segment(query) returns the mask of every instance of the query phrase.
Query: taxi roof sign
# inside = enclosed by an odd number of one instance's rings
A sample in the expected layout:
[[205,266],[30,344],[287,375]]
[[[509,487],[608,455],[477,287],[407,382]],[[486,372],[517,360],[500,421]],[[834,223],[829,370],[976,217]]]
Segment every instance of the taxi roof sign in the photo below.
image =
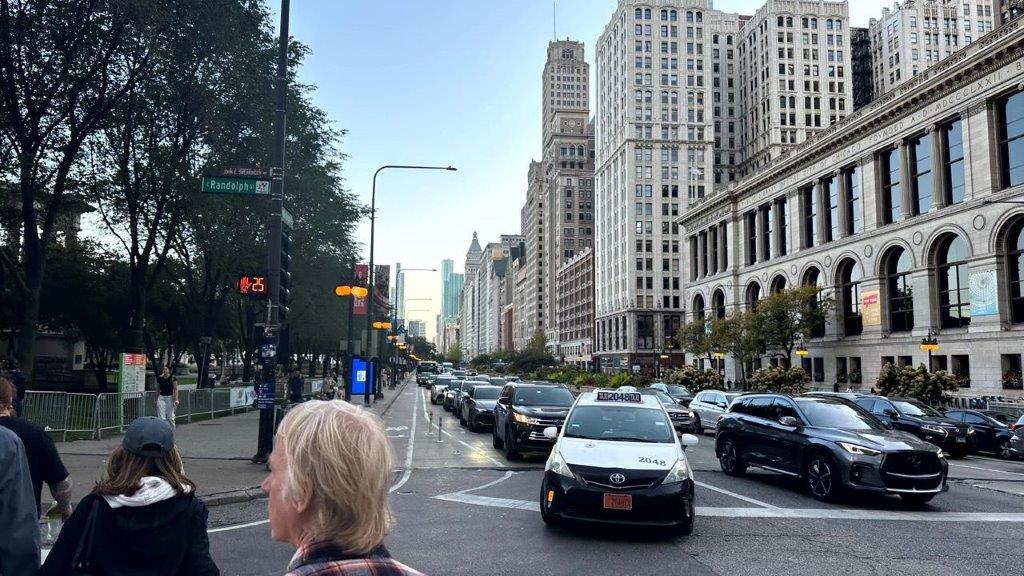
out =
[[642,395],[638,392],[601,391],[597,391],[596,401],[635,403],[643,403]]

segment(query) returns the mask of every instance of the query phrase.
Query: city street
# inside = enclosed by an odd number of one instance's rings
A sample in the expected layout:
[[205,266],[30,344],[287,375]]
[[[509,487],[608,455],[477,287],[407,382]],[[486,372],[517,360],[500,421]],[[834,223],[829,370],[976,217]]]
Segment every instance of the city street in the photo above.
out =
[[[757,574],[818,575],[855,573],[920,575],[1007,574],[1024,572],[1024,463],[975,456],[950,462],[950,490],[922,508],[909,507],[894,498],[856,500],[834,505],[820,503],[801,491],[792,480],[753,471],[745,478],[730,478],[721,473],[713,453],[713,436],[707,435],[689,453],[697,481],[697,523],[693,536],[670,539],[654,531],[625,528],[547,528],[540,519],[537,503],[544,459],[541,455],[510,464],[492,447],[489,433],[469,433],[439,407],[430,405],[423,390],[409,384],[387,414],[386,422],[397,460],[391,501],[397,525],[385,543],[396,557],[430,575],[510,574]],[[264,500],[211,509],[211,547],[224,575],[277,575],[292,555],[289,547],[270,541]],[[442,415],[439,441],[438,416]]]

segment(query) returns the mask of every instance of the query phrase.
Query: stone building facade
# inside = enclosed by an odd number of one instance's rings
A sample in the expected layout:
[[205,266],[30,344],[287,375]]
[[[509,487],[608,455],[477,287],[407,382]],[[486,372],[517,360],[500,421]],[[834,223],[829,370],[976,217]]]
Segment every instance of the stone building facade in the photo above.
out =
[[[1020,394],[1004,387],[1003,374],[1020,373],[1024,318],[1024,25],[1016,19],[904,82],[860,110],[729,189],[719,192],[678,218],[689,254],[685,295],[688,321],[696,321],[752,307],[766,293],[802,284],[817,284],[835,303],[835,313],[822,334],[805,343],[811,355],[804,360],[818,386],[869,389],[885,362],[915,366],[928,361],[920,340],[933,334],[941,348],[933,354],[932,367],[958,373],[970,394]],[[726,368],[731,379],[739,378],[740,369],[729,357]]]
[[584,369],[592,368],[592,353],[594,322],[594,285],[593,252],[590,248],[585,248],[564,264],[557,272],[558,318],[559,329],[558,344],[558,355],[565,362]]

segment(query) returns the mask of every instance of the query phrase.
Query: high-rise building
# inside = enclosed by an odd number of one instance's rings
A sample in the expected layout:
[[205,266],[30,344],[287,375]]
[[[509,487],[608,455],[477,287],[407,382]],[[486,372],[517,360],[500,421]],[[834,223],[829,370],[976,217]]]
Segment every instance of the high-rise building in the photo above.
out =
[[594,280],[593,251],[589,248],[585,248],[557,270],[558,315],[559,330],[558,347],[560,360],[584,369],[592,368],[592,355],[594,320]]
[[421,320],[408,320],[408,328],[407,332],[410,337],[414,337],[425,338],[426,334],[426,323]]
[[405,296],[404,297],[405,279],[400,263],[396,263],[395,268],[395,285],[393,291],[393,297],[392,302],[394,306],[397,306],[397,317],[400,325],[406,319]]
[[1001,16],[997,0],[906,0],[894,10],[884,8],[880,19],[871,19],[869,24],[875,96],[881,96],[994,29]]
[[445,353],[455,341],[449,339],[449,335],[457,332],[446,327],[458,325],[461,300],[461,294],[464,283],[464,275],[453,271],[454,262],[450,259],[444,259],[441,266],[442,298],[441,311],[438,318],[438,330],[439,350]]
[[850,27],[850,41],[853,94],[853,109],[856,110],[870,103],[874,96],[874,86],[871,43],[871,36],[869,28]]
[[[522,320],[521,329],[514,338],[513,344],[516,349],[522,349],[537,330],[543,329],[545,316],[548,310],[547,302],[544,297],[544,282],[547,274],[545,242],[544,193],[544,182],[542,164],[536,161],[531,161],[528,172],[526,201],[521,211],[521,231],[525,244],[525,257],[519,269],[524,277],[521,283],[517,283],[517,290],[521,290],[522,307],[518,308],[516,314]],[[519,334],[526,334],[525,339]]]

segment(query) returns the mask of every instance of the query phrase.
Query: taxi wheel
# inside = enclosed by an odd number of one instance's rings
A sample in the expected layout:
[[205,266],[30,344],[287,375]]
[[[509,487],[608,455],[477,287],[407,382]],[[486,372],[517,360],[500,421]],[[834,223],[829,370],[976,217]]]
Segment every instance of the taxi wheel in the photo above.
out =
[[726,475],[733,476],[742,476],[746,471],[746,466],[742,464],[739,458],[739,452],[733,439],[725,439],[722,444],[722,448],[718,456],[721,468]]
[[502,439],[498,437],[497,430],[497,425],[495,424],[492,428],[492,444],[493,448],[498,450],[503,449],[504,443]]

